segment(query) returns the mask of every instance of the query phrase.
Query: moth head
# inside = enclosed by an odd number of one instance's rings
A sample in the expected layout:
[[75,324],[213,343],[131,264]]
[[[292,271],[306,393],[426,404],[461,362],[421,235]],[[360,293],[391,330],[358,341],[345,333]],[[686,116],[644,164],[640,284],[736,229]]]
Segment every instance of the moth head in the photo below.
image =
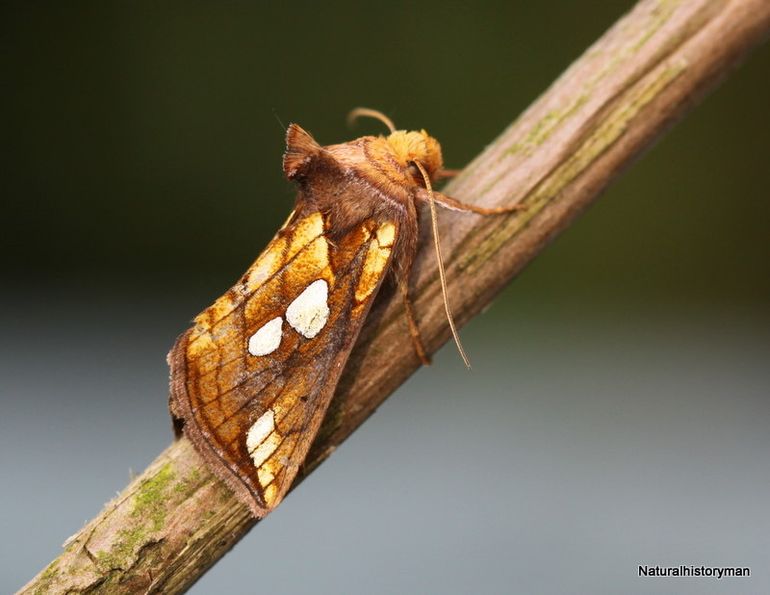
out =
[[352,110],[348,115],[348,122],[351,126],[359,117],[367,117],[377,119],[388,127],[390,133],[384,140],[390,152],[404,169],[407,169],[417,183],[425,186],[426,182],[418,164],[427,173],[430,180],[435,180],[442,169],[443,163],[440,144],[424,130],[414,131],[396,130],[395,125],[385,114],[376,110],[359,107]]
[[[426,170],[432,180],[436,178],[436,174],[442,169],[443,163],[440,144],[424,130],[418,131],[410,131],[398,130],[391,133],[386,139],[387,143],[402,166],[406,168],[414,168],[413,164],[418,161]],[[420,171],[413,171],[416,179],[421,180]]]

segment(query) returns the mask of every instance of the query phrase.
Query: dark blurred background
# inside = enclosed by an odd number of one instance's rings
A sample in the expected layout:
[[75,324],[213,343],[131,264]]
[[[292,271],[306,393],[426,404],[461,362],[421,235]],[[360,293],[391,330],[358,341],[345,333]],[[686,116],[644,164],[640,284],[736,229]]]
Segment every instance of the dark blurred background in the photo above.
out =
[[[767,494],[770,488],[768,347],[770,340],[768,232],[770,48],[763,47],[628,172],[501,295],[495,306],[463,331],[475,370],[466,374],[451,347],[408,383],[308,481],[192,589],[194,593],[271,591],[278,593],[655,592],[770,593]],[[373,130],[346,128],[343,118],[357,104],[380,108],[404,128],[426,128],[441,141],[448,167],[463,167],[633,3],[564,1],[545,3],[274,3],[4,3],[0,13],[4,152],[0,369],[0,531],[0,591],[19,588],[56,554],[60,545],[169,442],[164,353],[193,316],[226,289],[246,268],[287,215],[294,194],[280,172],[284,125],[295,120],[327,145]],[[752,579],[638,579],[638,564],[751,565]]]

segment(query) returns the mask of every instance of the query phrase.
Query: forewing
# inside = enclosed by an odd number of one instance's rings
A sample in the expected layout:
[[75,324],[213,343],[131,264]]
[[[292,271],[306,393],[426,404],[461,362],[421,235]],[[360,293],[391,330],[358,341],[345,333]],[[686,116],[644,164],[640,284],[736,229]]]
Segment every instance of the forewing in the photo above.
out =
[[327,237],[323,215],[317,212],[297,218],[282,229],[236,285],[196,318],[194,327],[179,337],[168,358],[171,365],[171,388],[170,407],[173,416],[183,422],[185,433],[218,477],[225,481],[257,516],[263,516],[278,504],[290,486],[316,434],[355,339],[388,267],[397,229],[393,222],[366,221],[332,243]]

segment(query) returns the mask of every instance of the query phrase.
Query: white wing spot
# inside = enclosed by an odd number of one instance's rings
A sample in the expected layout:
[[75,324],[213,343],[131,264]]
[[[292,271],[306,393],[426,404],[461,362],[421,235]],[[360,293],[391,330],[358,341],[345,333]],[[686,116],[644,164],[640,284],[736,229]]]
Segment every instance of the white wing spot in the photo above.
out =
[[310,284],[288,307],[286,311],[286,318],[290,325],[299,333],[309,339],[313,338],[323,329],[327,322],[329,314],[329,310],[327,302],[328,294],[328,283],[323,279],[319,279]]
[[282,327],[283,321],[281,317],[276,317],[265,324],[260,328],[249,338],[248,345],[248,350],[251,355],[258,356],[262,356],[267,355],[275,351],[280,345],[282,334]]
[[247,448],[250,454],[256,450],[275,429],[275,425],[274,414],[272,410],[269,410],[261,416],[257,420],[248,430],[246,442]]

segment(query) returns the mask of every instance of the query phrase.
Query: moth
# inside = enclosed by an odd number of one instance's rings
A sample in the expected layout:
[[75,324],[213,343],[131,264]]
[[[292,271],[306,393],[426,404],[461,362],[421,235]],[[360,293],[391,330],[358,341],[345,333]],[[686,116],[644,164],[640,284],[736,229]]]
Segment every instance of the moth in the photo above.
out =
[[513,208],[483,208],[465,204],[432,189],[435,181],[452,174],[443,168],[440,143],[425,131],[399,131],[385,115],[362,107],[350,113],[354,117],[369,116],[380,119],[391,131],[387,136],[366,136],[341,144],[321,146],[301,127],[293,123],[287,128],[283,172],[298,188],[294,209],[283,227],[235,285],[194,319],[194,325],[180,336],[168,356],[170,368],[170,410],[178,436],[183,431],[207,465],[257,517],[263,517],[279,504],[291,485],[320,426],[346,362],[373,301],[387,276],[398,286],[405,308],[406,326],[421,362],[429,363],[409,301],[409,275],[418,246],[418,208],[429,205],[447,318],[465,362],[446,298],[446,285],[436,221],[436,206],[486,215],[508,212]]

